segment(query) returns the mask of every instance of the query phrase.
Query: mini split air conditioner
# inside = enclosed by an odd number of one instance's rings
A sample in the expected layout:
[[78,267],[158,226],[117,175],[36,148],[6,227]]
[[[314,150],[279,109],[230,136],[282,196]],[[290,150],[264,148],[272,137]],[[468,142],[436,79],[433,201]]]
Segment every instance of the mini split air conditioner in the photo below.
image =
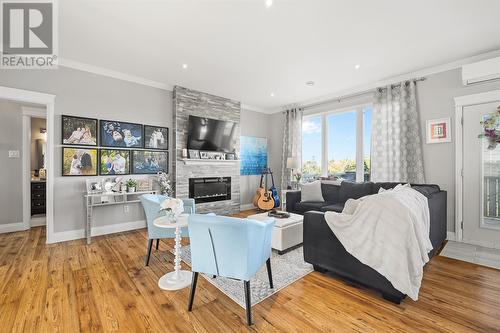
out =
[[498,58],[494,58],[478,62],[462,66],[462,79],[464,85],[468,85],[480,83],[490,81],[496,80],[500,80],[500,57],[496,57]]

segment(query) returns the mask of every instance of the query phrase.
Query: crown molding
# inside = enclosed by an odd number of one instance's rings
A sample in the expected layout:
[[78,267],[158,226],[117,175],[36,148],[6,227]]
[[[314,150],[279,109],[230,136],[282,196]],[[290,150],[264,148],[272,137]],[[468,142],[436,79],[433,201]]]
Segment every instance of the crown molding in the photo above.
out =
[[[291,103],[290,105],[294,105],[297,107],[305,107],[316,104],[327,103],[331,100],[335,101],[345,96],[387,85],[414,78],[423,77],[455,69],[460,68],[464,65],[495,57],[500,56],[500,49],[461,59],[451,62],[435,66],[424,68],[419,70],[398,75],[390,77],[377,81],[343,90],[342,90],[315,98],[304,100],[300,102]],[[270,113],[276,113],[284,110],[286,106],[283,106],[278,109],[270,110]]]
[[164,90],[169,91],[173,91],[173,86],[164,83],[151,80],[141,77],[109,69],[102,67],[96,66],[65,58],[59,58],[59,66],[77,70],[91,73],[112,78],[120,80],[134,83]]

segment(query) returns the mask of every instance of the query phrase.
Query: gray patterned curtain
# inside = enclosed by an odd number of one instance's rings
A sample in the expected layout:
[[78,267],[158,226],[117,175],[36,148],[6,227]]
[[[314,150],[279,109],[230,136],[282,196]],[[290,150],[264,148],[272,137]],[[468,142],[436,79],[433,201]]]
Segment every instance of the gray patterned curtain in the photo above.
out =
[[419,115],[416,100],[416,85],[414,81],[407,81],[396,85],[388,86],[377,91],[375,95],[372,134],[371,161],[371,177],[372,181],[380,182],[387,181],[421,183],[425,183],[423,162],[421,133],[419,123]]
[[282,151],[281,176],[281,189],[284,190],[291,183],[290,172],[291,170],[287,168],[287,162],[288,158],[295,158],[301,161],[302,143],[302,120],[303,108],[294,108],[284,112],[283,148]]

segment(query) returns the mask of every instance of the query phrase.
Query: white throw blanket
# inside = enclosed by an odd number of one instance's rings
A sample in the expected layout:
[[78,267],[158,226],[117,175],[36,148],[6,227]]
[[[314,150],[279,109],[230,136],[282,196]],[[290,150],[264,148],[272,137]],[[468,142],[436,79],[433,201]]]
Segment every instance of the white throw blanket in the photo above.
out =
[[428,252],[432,250],[432,245],[429,238],[430,224],[430,218],[427,198],[417,191],[412,189],[408,186],[398,186],[397,188],[374,195],[367,196],[357,200],[348,200],[342,213],[330,212],[325,213],[325,218],[329,226],[347,251],[363,263],[374,269],[388,279],[395,288],[412,299],[417,300],[423,274],[423,266],[429,261]]

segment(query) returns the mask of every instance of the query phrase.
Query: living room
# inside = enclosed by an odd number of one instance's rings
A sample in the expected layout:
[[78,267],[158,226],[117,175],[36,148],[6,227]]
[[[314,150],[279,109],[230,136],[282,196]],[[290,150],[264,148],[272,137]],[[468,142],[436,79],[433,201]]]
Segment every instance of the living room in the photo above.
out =
[[500,287],[500,79],[500,32],[497,21],[500,5],[497,1],[398,2],[284,1],[279,0],[162,2],[36,1],[2,0],[2,42],[0,74],[0,179],[5,188],[0,199],[0,318],[5,332],[76,331],[163,331],[167,332],[272,331],[499,331]]

